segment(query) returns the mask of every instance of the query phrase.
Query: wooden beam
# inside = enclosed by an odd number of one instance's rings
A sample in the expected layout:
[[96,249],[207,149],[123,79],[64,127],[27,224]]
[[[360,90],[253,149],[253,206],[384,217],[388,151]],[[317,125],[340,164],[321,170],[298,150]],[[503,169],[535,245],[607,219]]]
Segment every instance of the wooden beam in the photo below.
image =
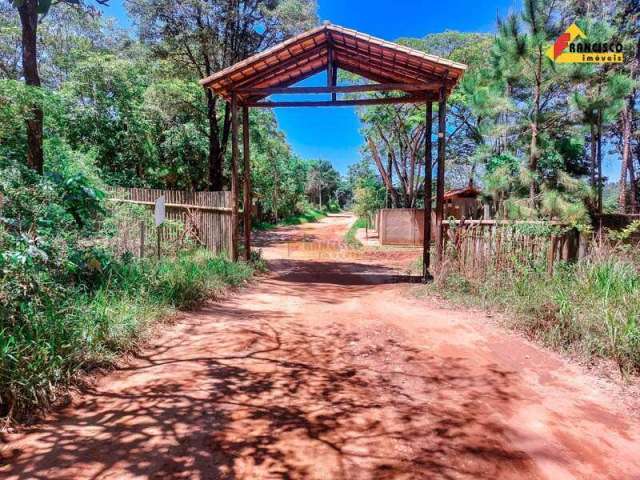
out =
[[384,83],[390,82],[395,84],[395,82],[417,84],[424,83],[426,89],[434,84],[427,84],[418,79],[414,76],[408,76],[399,71],[394,71],[383,68],[377,68],[373,69],[364,61],[346,57],[342,58],[338,57],[338,63],[339,67],[346,70],[377,82]]
[[313,94],[336,93],[358,93],[382,91],[413,91],[420,92],[428,89],[428,85],[423,83],[378,83],[376,84],[355,85],[341,86],[311,87],[281,87],[259,88],[243,88],[236,90],[237,94],[246,95],[266,96],[274,94]]
[[[348,62],[342,61],[337,65],[342,69],[381,84],[390,83],[420,84],[423,82],[417,82],[413,79],[402,76],[402,80],[398,80],[398,75],[395,75],[389,72],[380,72],[376,73],[367,70],[357,62]],[[425,89],[429,89],[433,90],[433,86],[428,84],[423,84]]]
[[238,143],[239,139],[238,124],[238,114],[237,95],[232,91],[231,102],[232,143],[231,176],[231,195],[232,199],[231,232],[231,260],[235,262],[238,260],[238,173],[237,164],[238,166],[239,148]]
[[[332,80],[332,86],[335,88],[337,86],[337,82],[338,68],[334,60],[334,66],[332,70],[332,77],[331,82]],[[334,102],[337,98],[336,97],[336,92],[332,92],[332,99]]]
[[[335,63],[333,46],[329,43],[328,47],[327,78],[327,87],[331,88],[336,86],[334,78],[334,74],[336,70]],[[331,100],[336,102],[336,92],[332,90],[331,95]]]
[[446,87],[444,84],[440,90],[438,112],[439,125],[438,130],[437,184],[436,197],[436,255],[438,264],[438,268],[442,268],[444,241],[443,221],[444,217],[444,190],[445,168],[446,132]]
[[[321,58],[319,57],[301,66],[297,66],[291,67],[285,71],[256,83],[236,89],[238,93],[254,89],[261,90],[264,88],[291,88],[290,85],[297,83],[313,75],[322,71],[326,66],[322,62],[307,71],[310,64],[313,64]],[[249,103],[257,101],[269,95],[270,93],[261,92],[261,95],[251,95],[243,93],[239,100],[242,103]],[[265,87],[255,87],[256,84],[269,85]]]
[[426,101],[425,134],[425,168],[424,191],[424,217],[423,240],[423,283],[432,279],[430,272],[430,249],[432,228],[431,227],[432,205],[431,201],[432,195],[432,135],[433,105],[431,99],[427,96]]
[[394,64],[392,60],[381,57],[369,56],[364,52],[354,49],[350,49],[336,44],[335,52],[338,62],[351,60],[359,62],[374,69],[384,69],[391,72],[397,72],[416,81],[422,81],[426,77],[432,82],[443,82],[443,77],[439,75],[429,73],[403,65]]
[[413,103],[419,103],[424,101],[424,97],[410,96],[404,96],[402,97],[394,97],[376,98],[330,101],[282,101],[272,102],[268,101],[252,103],[248,103],[247,106],[262,108],[297,107],[324,107],[355,106],[377,105],[390,104]]
[[[232,209],[227,207],[220,207],[204,206],[191,204],[187,204],[165,203],[165,208],[171,208],[191,210],[198,210],[214,212],[224,214],[230,214],[232,211]],[[119,203],[127,203],[141,205],[154,206],[156,202],[150,201],[134,200],[114,198],[109,198],[106,200]]]
[[248,263],[251,258],[251,222],[252,206],[251,183],[250,141],[249,120],[249,108],[243,105],[243,158],[244,162],[243,169],[243,177],[244,182],[243,191],[244,239],[245,259]]

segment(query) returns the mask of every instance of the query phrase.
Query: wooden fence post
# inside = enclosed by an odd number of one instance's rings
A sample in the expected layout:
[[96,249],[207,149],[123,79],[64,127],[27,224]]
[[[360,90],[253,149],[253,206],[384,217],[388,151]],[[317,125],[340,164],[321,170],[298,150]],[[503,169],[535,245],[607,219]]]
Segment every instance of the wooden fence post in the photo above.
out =
[[244,208],[243,212],[244,224],[244,235],[245,259],[248,263],[251,258],[251,216],[252,212],[251,177],[250,146],[249,115],[249,108],[243,105],[243,153],[244,157],[243,176],[244,183],[243,190],[243,200]]
[[231,260],[235,263],[238,259],[238,173],[237,169],[239,153],[239,147],[238,143],[239,137],[238,126],[238,116],[237,95],[233,91],[231,101],[232,144],[231,179],[232,212],[231,243]]
[[432,141],[431,137],[432,131],[433,109],[432,99],[429,95],[426,100],[425,135],[425,169],[424,192],[424,212],[423,235],[423,281],[425,282],[432,278],[430,272],[430,251],[432,224],[431,226],[432,200]]
[[157,259],[160,260],[161,256],[161,233],[162,225],[160,225],[156,227],[157,237]]
[[139,253],[139,257],[142,258],[144,257],[145,234],[145,224],[144,220],[140,220],[140,238]]
[[553,274],[554,264],[556,252],[556,236],[551,234],[549,248],[547,254],[547,272],[550,276]]
[[442,265],[443,259],[443,248],[444,234],[443,230],[444,208],[444,192],[445,170],[446,138],[446,89],[444,85],[440,89],[439,95],[438,120],[438,162],[436,194],[436,255],[439,269]]

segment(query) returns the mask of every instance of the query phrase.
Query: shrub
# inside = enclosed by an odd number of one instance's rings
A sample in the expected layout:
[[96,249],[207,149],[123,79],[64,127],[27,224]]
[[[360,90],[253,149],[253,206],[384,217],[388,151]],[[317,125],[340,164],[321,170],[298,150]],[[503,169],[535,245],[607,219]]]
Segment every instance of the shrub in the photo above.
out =
[[112,362],[120,352],[134,347],[151,322],[178,308],[190,308],[229,285],[238,285],[251,275],[252,267],[245,264],[235,264],[201,250],[184,251],[174,258],[164,258],[160,261],[136,259],[130,255],[117,256],[104,237],[105,233],[113,233],[114,219],[104,207],[104,195],[80,168],[69,168],[38,175],[24,167],[5,161],[0,166],[0,415],[8,420],[25,415],[34,408],[46,406],[83,369]]

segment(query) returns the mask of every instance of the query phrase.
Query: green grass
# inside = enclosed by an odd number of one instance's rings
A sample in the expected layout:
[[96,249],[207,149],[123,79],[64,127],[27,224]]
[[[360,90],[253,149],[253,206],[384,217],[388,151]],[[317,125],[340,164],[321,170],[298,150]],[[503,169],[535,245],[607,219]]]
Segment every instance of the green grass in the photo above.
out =
[[252,275],[252,267],[241,263],[235,264],[202,250],[198,250],[158,262],[149,260],[119,265],[111,271],[103,284],[90,294],[76,288],[63,304],[49,305],[36,311],[17,325],[7,325],[0,332],[0,413],[8,420],[22,417],[39,407],[45,407],[82,372],[92,367],[109,365],[125,352],[136,348],[154,323],[176,310],[192,308],[206,298],[217,295],[229,286],[238,286]]
[[326,216],[326,211],[310,208],[303,212],[295,215],[289,216],[277,223],[263,222],[255,222],[253,225],[253,229],[262,231],[272,229],[281,226],[297,225],[305,223],[316,222]]
[[640,266],[630,258],[610,253],[597,254],[573,264],[559,264],[552,275],[547,274],[545,265],[521,267],[514,271],[491,271],[483,278],[474,279],[455,271],[441,272],[434,283],[425,287],[426,291],[437,292],[454,302],[505,312],[507,325],[521,331],[551,347],[574,354],[588,360],[598,358],[615,360],[622,373],[640,371]]
[[345,233],[344,240],[347,245],[353,248],[359,248],[363,246],[361,242],[356,238],[356,236],[358,229],[367,227],[368,221],[362,218],[358,218],[351,226],[347,232]]

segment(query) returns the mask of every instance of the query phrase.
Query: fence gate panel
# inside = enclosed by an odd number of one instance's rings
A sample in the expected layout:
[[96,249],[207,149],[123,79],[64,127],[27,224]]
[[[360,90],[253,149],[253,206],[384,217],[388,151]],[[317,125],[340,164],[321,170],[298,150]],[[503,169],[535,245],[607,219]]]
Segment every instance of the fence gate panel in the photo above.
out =
[[231,251],[231,193],[226,191],[207,191],[191,192],[187,191],[116,187],[109,190],[110,199],[114,201],[142,205],[149,208],[151,215],[156,200],[161,196],[165,196],[166,219],[180,222],[185,228],[175,228],[170,225],[162,229],[162,240],[178,241],[180,235],[187,235],[216,254]]

